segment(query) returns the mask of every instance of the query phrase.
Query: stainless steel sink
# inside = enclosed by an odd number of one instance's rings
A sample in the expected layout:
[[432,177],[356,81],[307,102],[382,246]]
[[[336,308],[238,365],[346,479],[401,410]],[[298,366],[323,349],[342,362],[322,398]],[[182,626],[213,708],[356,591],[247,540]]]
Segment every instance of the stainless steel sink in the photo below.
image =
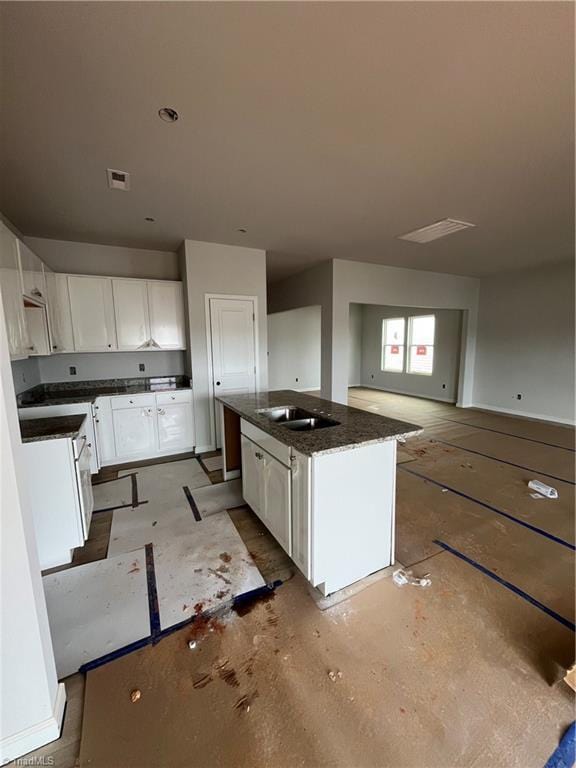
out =
[[256,412],[264,416],[270,420],[276,422],[281,423],[309,417],[314,415],[309,412],[294,406],[280,406],[272,408],[262,409]]
[[283,423],[283,426],[288,429],[295,431],[311,431],[335,426],[339,425],[339,422],[326,418],[309,416],[311,417],[302,418],[289,421]]
[[274,422],[294,431],[308,431],[326,428],[339,425],[339,422],[333,420],[313,412],[293,406],[279,406],[259,410],[256,412]]

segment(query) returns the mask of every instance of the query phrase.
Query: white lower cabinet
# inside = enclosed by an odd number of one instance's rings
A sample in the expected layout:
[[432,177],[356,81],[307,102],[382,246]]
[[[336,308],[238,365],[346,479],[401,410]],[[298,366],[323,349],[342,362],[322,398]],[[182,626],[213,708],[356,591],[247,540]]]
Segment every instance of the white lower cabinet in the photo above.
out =
[[241,435],[242,461],[243,497],[289,555],[291,554],[291,469],[246,437]]
[[268,433],[241,418],[242,482],[244,499],[292,559],[307,579],[326,596],[392,564],[394,560],[394,529],[396,442],[392,440],[376,444],[368,444],[323,454],[307,456],[284,444]]
[[102,465],[107,465],[191,451],[194,449],[194,427],[192,389],[170,392],[150,393],[96,398],[94,410],[99,457]]
[[112,417],[115,442],[116,458],[128,458],[145,454],[150,454],[154,452],[156,445],[156,436],[154,411],[152,407],[129,406],[125,408],[112,410]]

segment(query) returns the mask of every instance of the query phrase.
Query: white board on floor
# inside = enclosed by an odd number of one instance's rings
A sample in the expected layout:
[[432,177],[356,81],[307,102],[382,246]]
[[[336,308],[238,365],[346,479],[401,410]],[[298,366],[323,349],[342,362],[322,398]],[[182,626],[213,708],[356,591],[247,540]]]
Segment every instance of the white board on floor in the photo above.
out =
[[140,506],[136,508],[116,509],[113,514],[107,556],[111,557],[125,552],[129,552],[142,547],[149,543],[156,544],[166,537],[176,537],[192,533],[196,520],[185,496],[182,491],[182,506],[172,509],[166,509],[155,503]]
[[43,581],[58,678],[62,679],[76,672],[84,664],[149,636],[150,624],[145,551],[141,549],[129,554],[97,561],[44,576]]
[[94,511],[99,511],[117,508],[132,503],[132,480],[130,476],[125,476],[112,480],[103,482],[93,485],[94,507]]
[[156,501],[167,507],[173,507],[182,500],[182,489],[184,485],[191,489],[198,488],[210,483],[208,476],[201,466],[197,459],[187,459],[173,462],[162,463],[134,469],[121,471],[119,476],[123,476],[136,472],[139,499],[152,503]]
[[228,509],[232,509],[245,504],[242,494],[242,483],[240,478],[207,486],[194,490],[192,494],[194,500],[202,517],[209,516]]
[[189,618],[195,611],[194,606],[202,603],[202,610],[210,610],[240,594],[262,587],[266,584],[227,513],[222,513],[211,516],[196,523],[193,533],[185,536],[166,538],[154,546],[154,560],[161,629],[165,629]]

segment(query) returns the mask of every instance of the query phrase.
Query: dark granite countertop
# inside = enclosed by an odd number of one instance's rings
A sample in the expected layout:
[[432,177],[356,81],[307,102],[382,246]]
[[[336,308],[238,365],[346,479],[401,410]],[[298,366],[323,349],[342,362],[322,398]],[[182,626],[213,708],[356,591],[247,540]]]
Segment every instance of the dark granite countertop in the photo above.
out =
[[18,395],[17,402],[19,408],[80,403],[93,403],[97,397],[104,396],[153,392],[170,391],[190,388],[190,380],[188,376],[176,376],[131,378],[70,382],[63,382],[44,384],[40,384]]
[[61,416],[42,418],[24,419],[20,421],[20,430],[23,443],[56,439],[71,438],[75,438],[78,434],[86,417],[85,413],[76,415]]
[[[289,390],[263,392],[252,395],[240,395],[218,396],[218,400],[249,422],[280,441],[305,455],[317,455],[351,449],[369,444],[414,436],[422,432],[422,427],[326,400]],[[305,432],[291,430],[270,420],[264,415],[257,413],[260,409],[290,405],[296,406],[325,416],[340,423],[336,426]]]

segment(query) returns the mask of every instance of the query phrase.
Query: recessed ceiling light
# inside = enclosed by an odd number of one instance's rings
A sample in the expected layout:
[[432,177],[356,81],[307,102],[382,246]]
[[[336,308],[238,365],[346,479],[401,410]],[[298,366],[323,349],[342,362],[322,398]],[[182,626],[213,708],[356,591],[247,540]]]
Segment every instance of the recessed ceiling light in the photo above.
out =
[[150,222],[155,222],[155,219],[152,217],[145,217],[145,221]]
[[248,231],[244,228],[240,228],[236,230],[241,233],[245,233]]
[[467,222],[448,218],[427,226],[399,236],[399,239],[420,243],[426,243],[468,228],[472,228],[477,225]]
[[166,122],[172,123],[176,122],[179,118],[179,114],[175,109],[168,107],[164,107],[159,110],[158,113],[161,119]]

